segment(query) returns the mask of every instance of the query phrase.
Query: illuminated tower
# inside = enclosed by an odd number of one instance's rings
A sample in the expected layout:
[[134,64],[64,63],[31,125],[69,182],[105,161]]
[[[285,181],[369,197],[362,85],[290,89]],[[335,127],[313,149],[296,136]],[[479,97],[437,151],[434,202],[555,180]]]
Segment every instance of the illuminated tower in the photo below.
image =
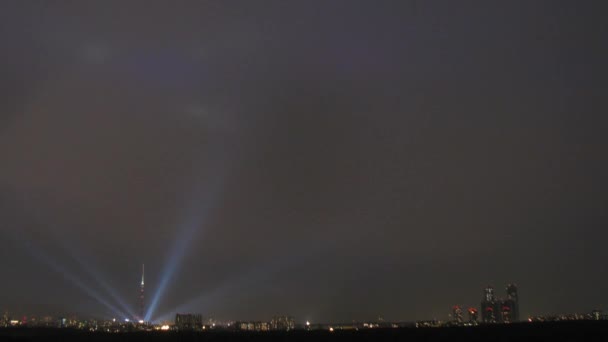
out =
[[489,286],[484,290],[484,297],[481,303],[481,309],[482,321],[485,323],[496,323],[498,314],[499,314],[498,310],[499,310],[496,299],[494,296],[494,291],[493,287]]
[[489,286],[485,288],[484,293],[484,300],[487,302],[494,302],[495,299],[494,294],[494,290],[492,286]]
[[139,299],[140,303],[140,320],[143,320],[145,316],[144,309],[144,299],[145,289],[144,280],[145,270],[145,266],[146,265],[142,264],[142,275],[140,289],[140,294]]
[[513,322],[515,322],[519,321],[519,313],[518,292],[517,285],[515,284],[508,284],[506,289],[507,295],[507,303],[509,307],[510,305],[511,311],[511,318]]
[[512,306],[508,300],[507,300],[500,303],[501,308],[500,315],[500,322],[505,323],[512,323],[513,321],[513,315]]
[[462,323],[463,319],[463,315],[462,310],[459,305],[455,305],[452,309],[452,316],[454,321],[458,323]]
[[469,308],[468,310],[469,318],[469,322],[475,324],[477,324],[478,320],[478,310],[475,308]]

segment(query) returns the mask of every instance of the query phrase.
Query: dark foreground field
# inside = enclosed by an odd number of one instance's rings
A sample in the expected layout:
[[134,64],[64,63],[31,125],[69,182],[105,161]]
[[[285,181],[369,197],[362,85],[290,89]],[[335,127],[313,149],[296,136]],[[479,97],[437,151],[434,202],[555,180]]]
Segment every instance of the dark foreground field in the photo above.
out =
[[106,341],[210,341],[246,341],[250,342],[259,341],[448,341],[452,342],[461,341],[578,341],[608,341],[608,321],[581,321],[577,322],[541,323],[526,323],[503,326],[499,325],[464,328],[428,328],[378,329],[354,331],[338,331],[331,333],[327,331],[303,331],[266,333],[210,332],[195,333],[179,332],[143,332],[116,334],[90,333],[81,331],[62,329],[29,329],[23,328],[0,330],[0,340],[5,341],[85,341],[89,342]]

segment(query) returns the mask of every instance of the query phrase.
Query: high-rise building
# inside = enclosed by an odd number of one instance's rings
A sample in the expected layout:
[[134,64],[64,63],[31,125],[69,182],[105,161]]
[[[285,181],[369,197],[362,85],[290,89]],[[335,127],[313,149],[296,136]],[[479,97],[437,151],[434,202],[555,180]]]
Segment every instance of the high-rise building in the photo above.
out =
[[487,302],[494,302],[495,300],[494,294],[494,290],[492,286],[487,286],[484,291],[484,300]]
[[494,310],[494,304],[492,303],[487,302],[483,302],[481,306],[482,314],[482,321],[485,323],[496,323],[496,316]]
[[510,300],[500,301],[500,309],[501,307],[500,313],[499,322],[504,323],[511,323],[514,321],[513,318],[513,309]]
[[511,311],[511,322],[515,322],[519,321],[519,304],[518,289],[516,284],[508,284],[506,288],[507,297],[506,304],[510,307]]
[[462,323],[463,321],[463,313],[461,307],[457,305],[454,305],[452,309],[452,315],[453,321],[457,322],[458,323]]
[[492,286],[487,286],[484,291],[484,295],[483,299],[481,303],[481,309],[482,321],[485,323],[496,323],[498,318],[499,310],[498,304],[494,295],[494,290]]
[[276,316],[272,318],[271,325],[271,329],[274,330],[285,330],[287,331],[296,329],[295,328],[295,321],[293,317],[287,316]]
[[0,322],[0,326],[3,327],[8,327],[10,323],[10,319],[8,311],[5,311]]
[[469,322],[473,323],[477,323],[478,321],[478,310],[475,308],[469,308],[468,311],[469,318]]
[[496,297],[495,296],[493,287],[489,286],[484,289],[484,296],[481,303],[481,309],[482,321],[485,323],[510,323],[519,321],[519,307],[517,286],[514,284],[508,284],[506,290],[507,298],[503,300]]
[[176,314],[175,323],[175,327],[179,330],[202,330],[203,324],[202,315],[198,314]]
[[270,329],[270,323],[266,322],[256,321],[254,322],[236,322],[233,326],[237,329],[235,330],[248,331],[269,331]]

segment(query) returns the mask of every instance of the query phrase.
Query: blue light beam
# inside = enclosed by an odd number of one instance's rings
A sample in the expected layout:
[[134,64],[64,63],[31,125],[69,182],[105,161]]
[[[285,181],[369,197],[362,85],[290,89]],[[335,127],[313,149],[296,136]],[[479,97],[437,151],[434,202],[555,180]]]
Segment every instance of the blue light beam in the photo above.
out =
[[133,311],[118,294],[116,290],[107,283],[102,275],[94,271],[92,267],[83,260],[83,258],[79,258],[74,252],[63,243],[61,241],[57,241],[64,251],[72,260],[76,261],[79,265],[87,274],[90,277],[104,290],[106,294],[110,296],[112,300],[118,304],[122,310],[128,314],[130,318],[135,319],[135,315]]
[[[290,267],[298,267],[314,258],[319,258],[324,254],[330,251],[329,242],[325,241],[316,244],[313,248],[306,246],[298,252],[293,251],[290,253],[293,257],[290,259],[271,258],[266,262],[260,262],[260,267],[254,267],[223,282],[209,291],[179,305],[171,311],[157,317],[151,321],[156,322],[169,318],[178,312],[189,311],[195,308],[198,310],[202,307],[208,308],[220,299],[232,292],[245,288],[249,289],[266,281],[278,273]],[[279,253],[283,256],[289,253]]]
[[188,212],[186,222],[182,224],[177,234],[177,237],[171,249],[169,258],[163,269],[161,280],[153,296],[145,316],[144,320],[149,321],[154,313],[162,296],[166,290],[178,269],[181,262],[187,253],[189,245],[196,235],[201,229],[208,215],[214,207],[213,204],[217,203],[219,191],[223,184],[223,177],[219,177],[207,190],[203,195],[201,200],[193,201]]
[[[33,246],[30,240],[26,238],[21,230],[8,236],[13,238],[17,243],[22,242],[26,250],[33,258],[38,260],[62,274],[71,281],[79,288],[87,294],[108,308],[114,313],[122,317],[126,318],[125,312],[133,317],[132,311],[117,294],[115,290],[99,275],[80,258],[72,250],[64,241],[63,237],[58,237],[56,231],[61,231],[56,229],[46,229],[53,234],[46,235],[53,240],[63,253],[78,263],[95,282],[102,286],[117,304],[118,303],[122,310],[119,310],[102,297],[98,292],[85,285],[83,281],[68,271],[65,267],[61,266],[58,262],[53,260],[47,253],[43,253],[41,248],[37,248]],[[41,221],[35,212],[30,215],[37,223]]]
[[86,294],[111,311],[114,315],[118,315],[118,317],[126,317],[124,313],[104,299],[99,293],[85,285],[79,278],[72,274],[49,256],[36,249],[24,240],[23,242],[26,248],[25,248],[32,257],[50,267],[57,272],[62,274],[64,278],[68,280]]
[[[143,320],[150,321],[163,295],[166,291],[179,268],[180,264],[188,252],[189,246],[208,220],[211,212],[220,201],[220,194],[223,189],[234,158],[233,150],[234,140],[226,126],[221,129],[211,124],[223,117],[207,115],[205,121],[208,125],[206,128],[207,140],[212,149],[204,160],[204,166],[213,166],[202,171],[194,160],[191,177],[194,182],[189,188],[190,197],[185,199],[188,201],[178,223],[176,238],[169,251],[168,258],[162,270],[160,282],[153,295]],[[201,178],[203,173],[207,182],[203,183],[195,181]],[[239,125],[230,125],[232,130]]]

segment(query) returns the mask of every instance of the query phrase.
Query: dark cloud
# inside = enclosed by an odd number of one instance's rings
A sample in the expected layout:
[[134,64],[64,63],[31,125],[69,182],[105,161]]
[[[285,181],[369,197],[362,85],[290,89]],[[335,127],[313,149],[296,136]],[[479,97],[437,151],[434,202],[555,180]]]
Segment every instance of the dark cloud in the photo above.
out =
[[385,2],[215,3],[193,2],[52,2],[5,1],[0,6],[0,72],[0,199],[2,268],[8,272],[0,284],[0,306],[21,313],[64,312],[109,315],[113,312],[73,282],[75,278],[113,301],[87,269],[102,277],[132,308],[136,307],[140,265],[145,261],[148,272],[147,294],[150,301],[172,255],[181,255],[153,316],[188,310],[223,318],[265,319],[278,312],[316,321],[376,318],[400,320],[444,318],[452,304],[477,305],[488,282],[500,288],[511,280],[520,284],[523,314],[590,310],[606,302],[604,252],[607,194],[606,127],[606,25],[599,1],[582,4],[559,2]]

